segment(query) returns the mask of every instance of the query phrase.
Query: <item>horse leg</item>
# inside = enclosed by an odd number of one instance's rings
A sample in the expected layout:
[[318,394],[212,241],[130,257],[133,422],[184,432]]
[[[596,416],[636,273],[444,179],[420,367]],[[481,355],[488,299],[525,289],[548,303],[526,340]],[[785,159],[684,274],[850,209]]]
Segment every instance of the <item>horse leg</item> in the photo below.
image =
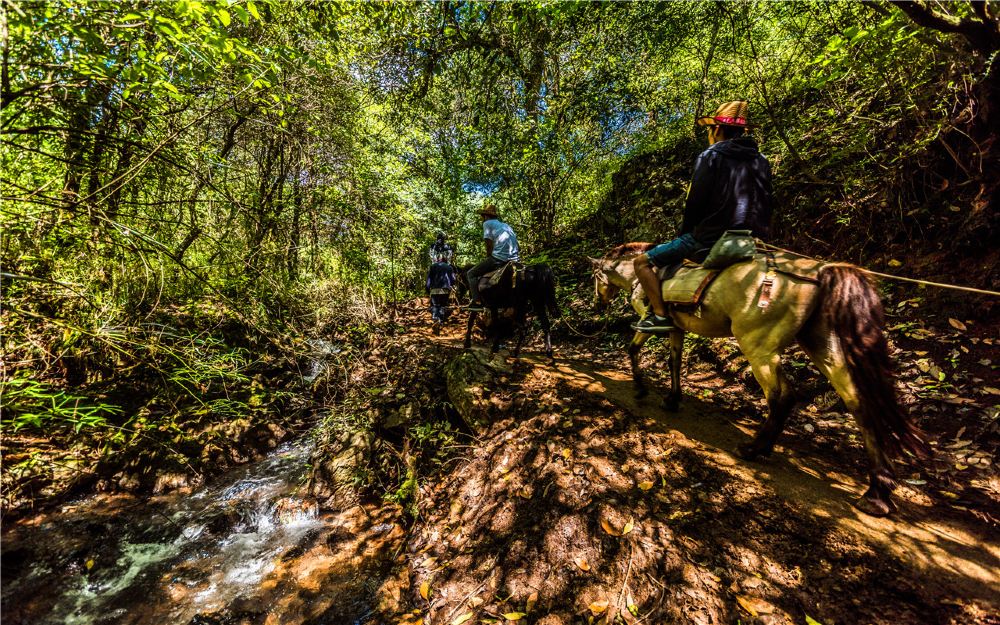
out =
[[515,318],[516,330],[517,336],[513,356],[515,360],[519,358],[520,350],[528,332],[526,314],[518,312]]
[[471,311],[469,314],[467,324],[467,328],[464,341],[464,349],[469,349],[471,346],[471,337],[473,330],[475,320],[478,314],[479,313],[475,311]]
[[546,310],[543,306],[538,313],[538,318],[544,334],[544,338],[545,352],[551,364],[555,365],[555,357],[554,359],[551,337],[551,321]]
[[741,342],[741,348],[749,359],[754,375],[764,392],[770,413],[752,441],[738,446],[737,451],[742,458],[752,460],[760,456],[766,456],[770,454],[777,438],[783,429],[795,402],[794,393],[790,383],[781,368],[781,353],[776,351],[768,353],[754,353]]
[[651,338],[652,334],[636,332],[628,348],[628,355],[634,384],[636,388],[635,396],[638,400],[644,397],[648,394],[648,389],[640,367],[640,353],[644,344]]
[[820,371],[831,383],[837,393],[843,400],[861,430],[866,453],[869,460],[869,488],[854,504],[860,511],[873,516],[887,516],[897,509],[891,498],[895,485],[894,475],[890,461],[877,442],[872,426],[868,421],[862,408],[862,397],[852,380],[846,359],[837,341],[825,341],[814,332],[800,336],[800,344]]
[[670,371],[671,385],[670,393],[664,401],[664,408],[671,412],[678,411],[681,399],[680,378],[680,372],[683,352],[684,330],[675,330],[670,333],[670,339],[668,363]]
[[492,326],[493,324],[493,343],[491,349],[491,354],[496,354],[499,350],[502,338],[501,334],[502,326],[499,320],[499,310],[494,307],[491,311],[493,321]]

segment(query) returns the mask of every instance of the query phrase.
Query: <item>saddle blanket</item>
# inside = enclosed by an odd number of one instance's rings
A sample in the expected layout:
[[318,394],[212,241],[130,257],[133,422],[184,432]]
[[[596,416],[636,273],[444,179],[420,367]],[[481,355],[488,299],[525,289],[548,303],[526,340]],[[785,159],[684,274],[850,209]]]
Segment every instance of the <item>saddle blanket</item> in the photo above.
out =
[[685,262],[672,277],[663,281],[661,287],[664,304],[697,304],[705,290],[721,271],[706,269],[697,264],[689,264]]

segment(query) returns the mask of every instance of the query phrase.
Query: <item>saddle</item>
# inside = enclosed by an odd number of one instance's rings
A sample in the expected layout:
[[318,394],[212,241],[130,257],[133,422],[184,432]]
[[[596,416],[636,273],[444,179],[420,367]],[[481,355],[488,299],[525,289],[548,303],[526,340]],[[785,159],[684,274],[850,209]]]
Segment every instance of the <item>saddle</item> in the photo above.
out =
[[698,305],[703,293],[720,272],[730,265],[753,260],[756,256],[756,243],[749,230],[729,230],[710,248],[703,248],[694,253],[691,259],[659,270],[658,274],[661,280],[661,288],[664,303],[676,305]]
[[481,277],[479,282],[480,292],[496,287],[502,281],[509,269],[511,274],[511,286],[516,286],[517,281],[522,277],[525,267],[524,263],[509,261],[497,269],[487,273]]

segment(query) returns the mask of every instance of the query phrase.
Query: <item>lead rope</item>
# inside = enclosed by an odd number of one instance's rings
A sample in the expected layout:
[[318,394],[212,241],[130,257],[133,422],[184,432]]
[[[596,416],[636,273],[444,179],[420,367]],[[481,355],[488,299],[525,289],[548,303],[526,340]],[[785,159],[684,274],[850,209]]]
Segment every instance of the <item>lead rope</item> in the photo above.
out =
[[[857,267],[860,271],[872,275],[893,280],[909,282],[923,285],[956,290],[1000,297],[1000,292],[989,290],[963,286],[904,277],[878,272],[862,267]],[[802,258],[825,263],[831,263],[831,262],[795,252],[767,243],[761,241],[759,244],[766,248],[772,249],[793,255]]]

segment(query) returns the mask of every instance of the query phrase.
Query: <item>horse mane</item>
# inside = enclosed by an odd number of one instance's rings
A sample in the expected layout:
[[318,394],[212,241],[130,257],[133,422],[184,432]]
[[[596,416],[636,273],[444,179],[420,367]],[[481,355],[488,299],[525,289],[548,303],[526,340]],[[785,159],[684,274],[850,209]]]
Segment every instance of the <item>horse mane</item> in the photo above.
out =
[[604,259],[612,260],[630,256],[635,256],[647,251],[655,246],[655,244],[646,242],[630,242],[618,246],[612,249],[604,255]]

